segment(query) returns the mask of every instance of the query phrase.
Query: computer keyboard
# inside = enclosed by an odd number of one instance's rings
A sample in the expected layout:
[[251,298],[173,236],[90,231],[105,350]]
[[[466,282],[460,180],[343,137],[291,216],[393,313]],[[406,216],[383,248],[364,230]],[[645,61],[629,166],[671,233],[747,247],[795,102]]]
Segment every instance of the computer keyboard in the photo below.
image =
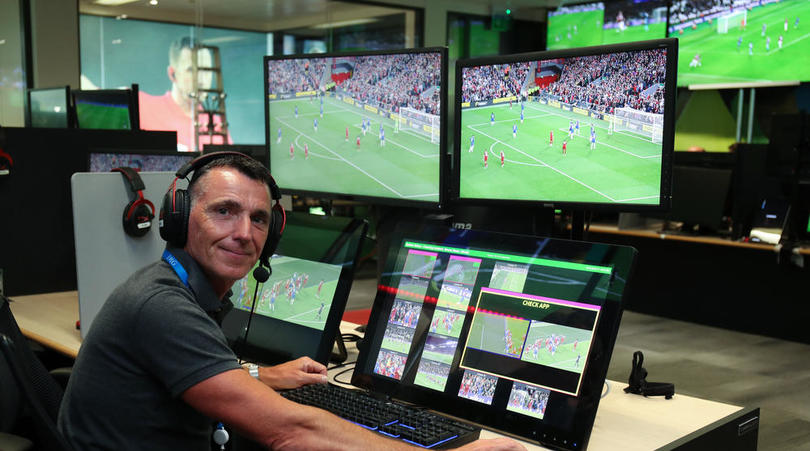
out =
[[378,399],[360,390],[355,390],[329,384],[316,384],[281,392],[283,397],[301,404],[323,408],[347,420],[378,433],[422,447],[437,449],[459,446],[477,439],[480,434],[480,428],[436,414],[420,408],[396,402]]

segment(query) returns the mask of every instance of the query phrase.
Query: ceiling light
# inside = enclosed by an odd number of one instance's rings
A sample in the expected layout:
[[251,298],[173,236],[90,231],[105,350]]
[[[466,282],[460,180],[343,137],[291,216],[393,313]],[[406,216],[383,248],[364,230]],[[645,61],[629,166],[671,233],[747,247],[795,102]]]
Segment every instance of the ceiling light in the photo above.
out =
[[318,29],[322,29],[335,28],[353,25],[358,25],[376,22],[379,20],[375,18],[366,18],[364,19],[357,19],[326,23],[315,25],[309,28]]
[[95,0],[92,2],[99,5],[108,6],[117,6],[138,1],[140,0]]
[[150,5],[154,6],[158,5],[158,0],[150,0]]

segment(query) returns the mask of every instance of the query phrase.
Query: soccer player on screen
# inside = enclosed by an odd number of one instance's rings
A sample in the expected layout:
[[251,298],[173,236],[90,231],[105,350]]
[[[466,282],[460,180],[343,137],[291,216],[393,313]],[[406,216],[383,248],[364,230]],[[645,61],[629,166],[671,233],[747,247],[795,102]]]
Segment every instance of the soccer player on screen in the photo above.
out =
[[298,106],[296,105],[294,110],[294,114],[296,119],[298,118]]
[[567,140],[564,140],[562,144],[562,154],[565,155],[566,155],[567,149]]
[[323,287],[324,283],[324,282],[323,278],[319,283],[317,290],[317,297],[320,298],[321,296],[321,291]]
[[572,140],[574,135],[574,130],[573,121],[569,121],[569,127],[568,132],[569,140]]
[[305,159],[308,159],[308,153],[309,155],[308,148],[308,144],[306,143],[305,142],[304,147]]
[[580,122],[578,118],[575,123],[575,133],[578,137],[580,134]]
[[513,138],[516,138],[517,126],[517,124],[513,124],[512,130],[513,134]]
[[290,159],[294,159],[294,145],[292,142],[290,145]]
[[385,145],[385,132],[381,125],[379,137],[380,141],[380,144],[383,148]]
[[748,53],[751,57],[753,54],[753,42],[749,42],[748,49],[749,49]]
[[768,37],[766,37],[766,51],[769,51],[770,49],[770,43],[771,39],[768,35]]
[[778,48],[781,49],[782,49],[783,43],[783,37],[781,34],[778,39]]
[[[765,23],[762,24],[761,33],[761,37],[765,37],[766,34],[767,24]],[[785,29],[787,29],[787,19],[785,19]]]
[[788,29],[788,21],[787,16],[784,20],[784,31],[786,32]]
[[469,152],[473,152],[475,143],[475,139],[474,135],[470,137],[470,143]]
[[323,301],[321,301],[320,306],[316,315],[316,319],[320,320],[325,304]]
[[324,111],[323,106],[323,101],[321,98],[321,103],[319,107],[319,113],[321,118],[323,118]]
[[315,118],[313,123],[314,131],[317,132],[318,130],[318,122],[317,118]]
[[520,123],[522,124],[524,121],[524,113],[521,109],[520,116]]
[[356,145],[358,150],[360,150],[360,142],[361,144],[360,136],[357,136],[356,141]]
[[282,138],[282,130],[279,126],[277,133],[277,144],[281,142]]
[[491,126],[493,126],[495,121],[495,116],[494,112],[491,112],[490,118],[490,122]]
[[701,58],[699,53],[696,53],[691,61],[689,65],[689,67],[697,67],[701,66]]
[[484,168],[487,168],[488,166],[488,153],[485,151],[483,154],[483,158]]
[[592,127],[591,131],[590,140],[590,149],[593,150],[596,148],[596,137],[594,129]]
[[550,131],[549,140],[549,147],[553,146],[554,135],[553,134],[553,130]]
[[349,138],[349,130],[347,126],[345,129],[345,142],[348,142]]
[[797,16],[794,22],[794,29],[797,29],[799,25],[799,20],[801,19]]
[[737,42],[737,51],[739,51],[741,50],[741,46],[743,41],[743,37],[741,36],[739,36]]
[[505,156],[503,151],[501,151],[500,154],[501,167],[504,167],[505,161]]

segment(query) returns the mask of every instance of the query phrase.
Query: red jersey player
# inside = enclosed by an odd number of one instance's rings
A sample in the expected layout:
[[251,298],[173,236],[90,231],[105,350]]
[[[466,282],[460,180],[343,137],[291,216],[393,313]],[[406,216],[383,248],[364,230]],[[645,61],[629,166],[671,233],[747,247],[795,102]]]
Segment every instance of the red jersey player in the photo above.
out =
[[550,131],[549,140],[549,146],[551,147],[553,144],[553,130]]
[[485,151],[483,155],[483,157],[484,167],[487,168],[488,166],[488,153]]
[[356,141],[357,148],[358,150],[360,149],[360,145],[361,141],[360,140],[360,136],[357,136]]
[[304,148],[305,155],[305,159],[308,159],[308,145],[309,144],[305,143]]
[[505,156],[503,151],[501,151],[500,154],[501,166],[504,167],[505,160]]
[[565,155],[567,150],[567,141],[564,140],[562,146],[562,151],[563,155]]
[[348,142],[349,138],[349,131],[348,127],[346,127],[345,132],[345,141]]
[[293,159],[294,157],[294,145],[295,144],[291,143],[290,148],[290,158]]

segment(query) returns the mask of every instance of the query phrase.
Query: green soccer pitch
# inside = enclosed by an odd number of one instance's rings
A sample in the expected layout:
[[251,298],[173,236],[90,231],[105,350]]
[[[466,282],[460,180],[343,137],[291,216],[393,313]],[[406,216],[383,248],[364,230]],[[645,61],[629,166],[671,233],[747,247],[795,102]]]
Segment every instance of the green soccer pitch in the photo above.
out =
[[414,382],[417,385],[439,391],[443,391],[446,385],[447,381],[447,376],[444,377],[424,372],[420,369],[416,375]]
[[[739,18],[730,21],[728,34],[720,34],[717,30],[718,19],[698,25],[696,29],[685,29],[682,34],[672,35],[679,38],[678,87],[693,84],[755,82],[787,80],[809,80],[810,76],[807,69],[810,65],[810,2],[786,0],[780,2],[755,7],[747,12],[747,25],[745,29],[741,28]],[[695,54],[701,54],[701,66],[689,67]],[[777,45],[780,34],[784,38],[782,49]],[[766,49],[766,37],[770,37],[770,50]],[[800,20],[798,27],[793,27],[797,16]],[[762,24],[766,25],[765,36],[762,36]],[[784,29],[784,19],[788,20],[788,30]],[[753,44],[752,54],[749,56],[749,43]],[[738,49],[737,43],[740,36],[742,41]]]
[[521,271],[515,271],[508,269],[500,264],[496,264],[489,284],[489,288],[497,289],[515,292],[522,292],[528,273]]
[[[653,143],[648,138],[626,131],[608,133],[608,122],[568,112],[536,102],[526,102],[524,124],[519,121],[520,107],[496,106],[463,110],[461,121],[460,174],[460,196],[464,198],[535,200],[566,202],[649,204],[657,205],[659,201],[662,145]],[[568,120],[580,120],[580,131],[567,144],[566,154],[561,153],[563,140],[568,140]],[[596,131],[596,149],[590,150],[590,125],[592,121]],[[474,151],[468,152],[471,136],[475,136]],[[483,152],[488,153],[488,167],[483,166]],[[554,136],[553,145],[549,146],[549,134],[553,131]],[[490,114],[495,111],[495,123],[490,125]],[[512,133],[513,124],[519,125],[515,138]],[[505,164],[501,167],[500,152],[505,154]]]
[[[539,322],[533,322],[529,329],[522,357],[524,361],[562,369],[582,374],[592,335],[590,331],[549,323]],[[564,337],[564,341],[558,345],[553,355],[548,349],[544,340],[552,335]],[[541,341],[535,358],[534,346],[537,339]],[[574,348],[576,342],[576,350]]]
[[[279,257],[271,259],[272,277],[260,287],[259,297],[256,303],[256,313],[265,316],[316,329],[323,330],[337,285],[341,270],[340,266],[302,260],[289,257]],[[234,284],[234,305],[243,310],[250,310],[254,290],[256,282],[249,273],[247,277]],[[305,274],[309,276],[306,283],[297,293],[293,304],[287,295],[285,284],[294,274]],[[279,291],[274,304],[274,309],[270,309],[270,292],[276,282],[280,282]],[[321,280],[325,280],[323,286],[318,295],[318,286]],[[317,315],[323,301],[324,306],[320,316]],[[246,285],[241,281],[247,280]]]
[[[464,312],[453,311],[449,311],[441,309],[436,309],[432,318],[430,332],[450,336],[455,338],[459,338],[464,321],[465,316]],[[450,316],[446,323],[444,319]],[[448,323],[450,326],[449,330],[447,327]],[[435,331],[433,327],[435,321]]]
[[100,105],[85,103],[76,103],[76,110],[80,128],[95,129],[127,130],[131,128],[129,115],[129,110],[124,107],[120,107],[105,105]]
[[[405,129],[395,132],[394,121],[330,97],[324,97],[324,117],[319,114],[319,98],[270,101],[270,130],[268,141],[271,151],[271,170],[279,186],[283,189],[303,190],[364,196],[393,198],[410,201],[439,202],[440,147],[438,142],[431,143],[430,138]],[[363,118],[371,120],[371,126],[363,136],[361,125]],[[379,130],[381,122],[385,131],[385,146],[381,145]],[[283,138],[278,142],[277,134],[280,127]],[[304,146],[308,146],[309,158],[305,157]],[[294,109],[297,104],[299,113],[296,119]],[[314,127],[315,119],[319,122],[317,132]],[[349,139],[345,140],[347,126],[349,130]],[[295,154],[290,155],[291,143]],[[359,136],[360,146],[355,142]]]
[[[589,11],[557,15],[548,17],[547,40],[547,50],[598,45],[602,43],[604,10],[595,10]],[[575,33],[574,29],[575,25],[577,29]]]
[[464,293],[462,290],[462,294],[457,294],[447,289],[444,289],[444,285],[438,296],[437,306],[462,311],[466,311],[469,304],[469,298],[464,297]]
[[[474,318],[467,340],[466,347],[477,349],[511,357],[519,357],[523,346],[529,324],[528,320],[512,318],[484,313],[477,313]],[[505,337],[507,328],[511,332],[514,354],[506,351],[507,345]]]
[[607,29],[603,30],[602,40],[602,44],[611,44],[638,41],[666,38],[666,22],[664,22],[650,24],[646,30],[644,25],[627,26],[624,31],[616,31],[616,29]]

